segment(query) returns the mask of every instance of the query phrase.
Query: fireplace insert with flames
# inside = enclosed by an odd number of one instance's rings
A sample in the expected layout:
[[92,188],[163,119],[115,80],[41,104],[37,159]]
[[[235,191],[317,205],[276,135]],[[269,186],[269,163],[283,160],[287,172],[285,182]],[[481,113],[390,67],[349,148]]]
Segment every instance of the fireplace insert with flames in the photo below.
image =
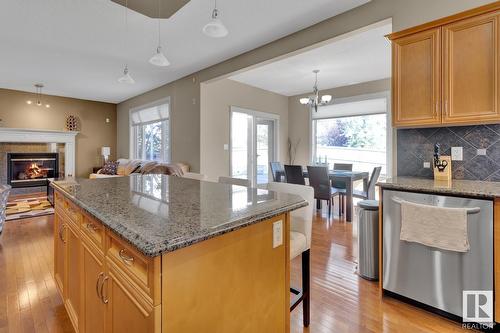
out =
[[9,184],[14,188],[25,187],[44,186],[48,185],[47,178],[57,178],[59,174],[58,168],[59,164],[58,157],[58,153],[7,153],[7,169],[8,175],[7,179]]

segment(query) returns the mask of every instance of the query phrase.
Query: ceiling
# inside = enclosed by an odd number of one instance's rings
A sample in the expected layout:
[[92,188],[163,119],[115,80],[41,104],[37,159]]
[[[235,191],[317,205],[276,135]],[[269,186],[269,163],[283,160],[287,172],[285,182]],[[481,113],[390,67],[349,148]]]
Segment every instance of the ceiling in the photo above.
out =
[[[124,7],[109,0],[22,0],[2,0],[0,14],[0,40],[1,50],[0,73],[0,88],[34,91],[33,84],[39,82],[45,84],[44,93],[70,97],[117,103],[282,37],[367,2],[370,0],[219,0],[220,17],[230,31],[229,37],[221,39],[212,39],[202,34],[201,29],[210,18],[213,2],[205,0],[191,0],[167,20],[162,20],[162,39],[163,49],[171,65],[165,68],[158,68],[149,64],[148,60],[156,49],[157,37],[157,21],[134,11],[129,12],[128,42],[124,43]],[[122,73],[125,62],[136,82],[134,85],[118,84],[117,79]]]
[[255,68],[249,70],[230,77],[230,79],[263,89],[287,96],[291,96],[311,92],[314,82],[314,75],[312,71],[317,68],[321,71],[318,75],[319,89],[327,89],[391,77],[391,46],[384,36],[392,31],[392,26],[389,22],[372,28],[354,33],[327,44],[302,53]]

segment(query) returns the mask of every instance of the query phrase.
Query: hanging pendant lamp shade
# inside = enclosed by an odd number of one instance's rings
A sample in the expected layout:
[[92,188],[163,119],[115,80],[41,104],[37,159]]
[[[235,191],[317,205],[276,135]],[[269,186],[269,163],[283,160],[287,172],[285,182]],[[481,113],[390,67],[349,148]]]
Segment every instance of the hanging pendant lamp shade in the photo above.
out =
[[170,65],[170,63],[161,50],[161,46],[158,46],[156,54],[153,55],[149,60],[150,63],[156,66],[165,67]]
[[132,77],[129,72],[128,67],[126,64],[123,73],[123,77],[122,75],[119,79],[118,77],[118,82],[121,83],[130,84],[134,84],[135,82],[135,81]]
[[[123,72],[123,76],[119,77],[118,80],[119,83],[129,84],[133,84],[136,82],[135,81],[132,77],[129,72],[128,66],[126,63]],[[124,48],[126,52],[127,50],[127,42],[128,22],[128,0],[126,0],[125,3],[125,27]]]
[[210,37],[215,38],[221,38],[227,36],[229,32],[228,30],[219,18],[219,12],[217,8],[217,4],[215,0],[215,5],[213,10],[212,13],[211,21],[204,26],[202,30],[204,34]]
[[161,7],[160,9],[161,0],[158,0],[158,45],[156,51],[156,52],[149,60],[149,62],[153,65],[161,67],[165,67],[170,65],[170,63],[164,54],[163,55],[161,44],[161,28],[160,23],[161,23],[160,19],[161,15]]

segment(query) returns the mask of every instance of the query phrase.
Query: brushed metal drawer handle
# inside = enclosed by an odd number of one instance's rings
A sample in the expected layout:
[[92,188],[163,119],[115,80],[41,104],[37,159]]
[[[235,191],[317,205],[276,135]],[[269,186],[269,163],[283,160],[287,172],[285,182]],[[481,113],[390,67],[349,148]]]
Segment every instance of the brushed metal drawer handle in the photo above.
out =
[[90,231],[94,232],[98,230],[98,228],[95,224],[91,223],[86,223],[86,228]]
[[121,249],[119,252],[119,255],[122,260],[128,265],[132,265],[134,261],[134,257],[130,256],[125,254],[125,249]]
[[101,279],[104,275],[103,271],[102,273],[101,271],[98,275],[96,283],[96,291],[97,297],[101,299],[102,301],[101,290],[101,286],[102,286],[100,282],[101,282]]

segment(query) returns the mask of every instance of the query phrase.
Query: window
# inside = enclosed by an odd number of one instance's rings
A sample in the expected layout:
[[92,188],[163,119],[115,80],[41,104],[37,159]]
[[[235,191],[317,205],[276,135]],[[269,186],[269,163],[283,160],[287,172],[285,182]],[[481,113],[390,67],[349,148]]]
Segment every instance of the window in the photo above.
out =
[[353,170],[371,172],[375,166],[382,166],[382,175],[387,175],[387,99],[378,97],[360,100],[350,100],[320,108],[317,113],[312,112],[313,154],[313,161],[322,163],[327,162],[332,169],[334,163],[353,163]]
[[130,128],[131,138],[130,150],[132,158],[146,160],[152,160],[162,162],[168,162],[170,161],[169,104],[169,98],[131,111],[130,116],[131,130]]

